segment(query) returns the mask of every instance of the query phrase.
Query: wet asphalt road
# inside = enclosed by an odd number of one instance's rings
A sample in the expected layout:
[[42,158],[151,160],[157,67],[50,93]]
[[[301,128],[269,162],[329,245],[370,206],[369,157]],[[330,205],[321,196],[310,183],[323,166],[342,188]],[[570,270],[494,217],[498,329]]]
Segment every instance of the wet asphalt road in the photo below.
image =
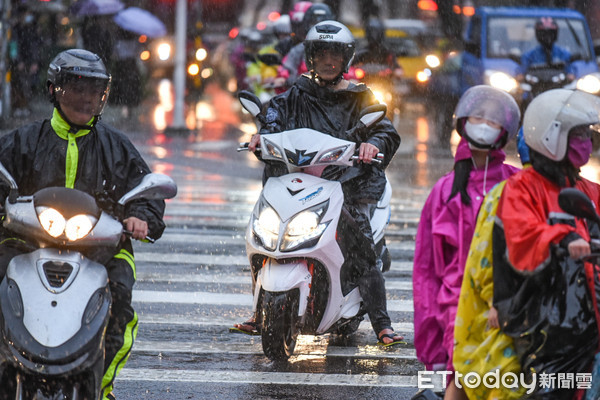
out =
[[368,321],[364,321],[356,334],[348,338],[333,335],[301,336],[293,357],[287,363],[273,363],[263,355],[260,338],[228,333],[228,327],[251,316],[251,280],[245,252],[244,232],[251,210],[260,193],[262,165],[250,154],[236,152],[237,142],[248,140],[253,128],[247,116],[241,117],[237,105],[220,92],[209,93],[199,110],[212,110],[211,116],[197,116],[196,129],[188,135],[165,135],[152,127],[152,108],[140,108],[124,119],[120,109],[108,107],[103,120],[127,132],[154,172],[166,173],[174,178],[180,188],[177,197],[167,202],[166,216],[167,230],[156,244],[135,243],[137,281],[132,299],[140,318],[138,337],[129,360],[117,379],[114,393],[119,400],[160,399],[367,399],[383,398],[408,399],[417,391],[417,373],[424,368],[416,359],[413,342],[411,276],[415,234],[421,208],[433,183],[453,166],[451,152],[428,133],[433,131],[421,105],[414,103],[396,123],[404,142],[386,173],[393,187],[391,223],[385,236],[393,259],[391,271],[385,273],[389,310],[395,330],[405,336],[406,344],[387,349],[379,347]]
[[[158,135],[147,125],[131,124],[131,120],[112,119],[110,109],[105,119],[126,130],[153,170],[171,175],[180,188],[177,197],[167,202],[165,235],[155,244],[136,244],[137,281],[134,292],[134,305],[140,317],[139,333],[130,359],[118,378],[115,387],[116,399],[331,399],[335,398],[360,399],[382,398],[409,399],[417,390],[417,373],[424,368],[416,359],[413,344],[411,274],[416,228],[422,205],[433,182],[453,165],[450,150],[434,145],[418,150],[420,144],[416,132],[423,129],[422,107],[415,106],[397,123],[404,142],[387,172],[393,186],[392,215],[386,238],[393,258],[391,271],[385,274],[388,297],[388,309],[395,329],[405,337],[406,344],[387,349],[379,347],[368,321],[364,321],[356,334],[348,338],[333,335],[301,336],[293,357],[286,363],[273,363],[263,356],[260,337],[228,333],[231,324],[244,321],[251,313],[251,281],[245,251],[244,231],[251,211],[261,189],[260,179],[262,166],[252,155],[236,152],[237,143],[248,139],[247,119],[220,124],[206,121],[200,131],[182,136]],[[417,160],[421,152],[427,159]]]

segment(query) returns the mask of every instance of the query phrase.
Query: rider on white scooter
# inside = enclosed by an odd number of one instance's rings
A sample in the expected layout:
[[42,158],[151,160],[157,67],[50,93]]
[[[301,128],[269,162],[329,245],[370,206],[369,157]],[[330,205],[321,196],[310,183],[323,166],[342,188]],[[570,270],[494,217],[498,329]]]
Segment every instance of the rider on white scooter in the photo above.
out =
[[[16,181],[21,195],[30,195],[45,187],[61,187],[74,188],[95,196],[99,206],[109,212],[121,197],[140,183],[143,177],[152,171],[126,136],[110,126],[99,121],[108,97],[111,78],[99,56],[86,50],[71,49],[59,53],[50,64],[48,71],[47,90],[54,107],[52,118],[21,127],[4,136],[0,145],[0,161]],[[112,309],[106,336],[105,374],[102,381],[103,399],[115,399],[111,393],[115,377],[128,359],[137,331],[138,315],[131,306],[132,290],[135,280],[135,265],[131,240],[125,237],[117,254],[108,254],[107,270],[112,298]],[[124,211],[124,227],[134,239],[159,238],[166,226],[162,220],[166,203],[161,200],[136,200],[129,203]],[[4,228],[0,228],[0,280],[4,277],[9,262],[14,256],[34,250],[31,245]],[[0,199],[3,203],[9,192],[8,186],[3,182],[0,186]]]
[[[376,252],[369,220],[369,209],[382,195],[386,182],[384,171],[400,145],[400,137],[387,117],[368,129],[359,123],[359,114],[365,107],[378,103],[371,91],[363,84],[356,85],[344,79],[342,73],[347,72],[355,53],[355,41],[349,29],[339,22],[330,20],[317,23],[308,33],[305,42],[305,56],[309,74],[301,76],[289,90],[271,99],[265,114],[259,118],[263,124],[259,133],[253,136],[248,147],[249,151],[256,151],[261,135],[299,128],[310,128],[360,144],[358,166],[344,170],[334,167],[324,172],[323,177],[341,181],[344,194],[344,206],[351,223],[358,228],[340,233],[361,244],[343,256],[353,264],[352,268],[359,271],[358,283],[371,323],[381,345],[388,346],[402,342],[402,336],[394,334],[386,307],[386,298],[384,281]],[[234,330],[250,334],[256,333],[257,325],[253,316],[249,321],[234,325]],[[263,183],[268,178],[286,173],[279,164],[266,164],[263,176]],[[380,152],[386,155],[380,167],[372,164],[371,160]]]

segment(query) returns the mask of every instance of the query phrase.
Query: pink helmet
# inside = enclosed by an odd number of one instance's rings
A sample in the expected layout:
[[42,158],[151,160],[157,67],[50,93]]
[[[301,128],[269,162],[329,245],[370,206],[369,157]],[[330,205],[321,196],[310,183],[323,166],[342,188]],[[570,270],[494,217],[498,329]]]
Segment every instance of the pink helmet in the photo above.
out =
[[301,23],[303,19],[304,15],[305,12],[311,7],[313,3],[309,1],[301,1],[294,4],[293,8],[289,13],[290,18],[293,24],[293,22]]

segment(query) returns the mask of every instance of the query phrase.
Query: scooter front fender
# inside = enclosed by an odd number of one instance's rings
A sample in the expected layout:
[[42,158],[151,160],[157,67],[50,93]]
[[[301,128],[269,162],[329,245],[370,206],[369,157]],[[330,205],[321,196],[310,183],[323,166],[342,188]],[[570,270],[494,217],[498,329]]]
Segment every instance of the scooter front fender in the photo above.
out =
[[292,262],[287,262],[281,263],[274,259],[269,258],[259,272],[257,278],[256,292],[254,298],[254,305],[256,311],[258,297],[261,289],[271,292],[286,292],[298,288],[300,292],[298,315],[303,316],[306,310],[310,291],[310,285],[312,277],[309,271],[305,260],[299,260]]

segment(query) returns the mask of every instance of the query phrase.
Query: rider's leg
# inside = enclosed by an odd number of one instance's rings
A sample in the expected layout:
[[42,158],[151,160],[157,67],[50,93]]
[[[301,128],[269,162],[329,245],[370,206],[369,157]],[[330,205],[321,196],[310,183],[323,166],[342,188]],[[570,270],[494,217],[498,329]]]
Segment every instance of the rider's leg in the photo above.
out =
[[365,307],[375,333],[383,344],[388,344],[402,340],[402,336],[394,335],[389,316],[387,312],[387,303],[385,287],[385,281],[382,272],[377,266],[377,256],[375,249],[369,217],[369,204],[345,204],[346,209],[355,222],[357,229],[352,230],[355,234],[360,244],[349,251],[348,257],[358,262],[362,272],[361,276],[359,277],[358,284]]
[[104,398],[112,391],[114,380],[129,358],[138,327],[138,315],[131,306],[132,292],[136,277],[135,265],[131,248],[121,250],[106,266],[108,274],[112,298],[112,306],[105,339],[105,372],[102,383]]

